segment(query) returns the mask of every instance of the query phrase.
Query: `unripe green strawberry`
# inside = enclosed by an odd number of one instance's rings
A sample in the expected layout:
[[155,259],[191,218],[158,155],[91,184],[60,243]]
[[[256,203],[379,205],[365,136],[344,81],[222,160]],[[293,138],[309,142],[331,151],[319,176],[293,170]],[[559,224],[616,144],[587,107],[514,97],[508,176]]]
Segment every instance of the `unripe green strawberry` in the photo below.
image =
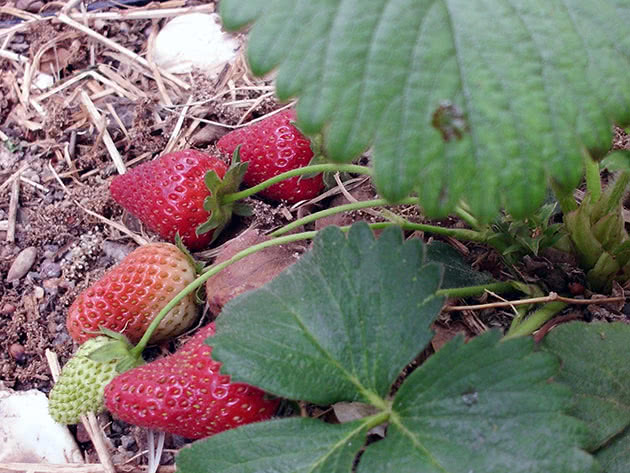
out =
[[[49,411],[52,418],[56,421],[63,424],[74,424],[80,420],[80,416],[92,412],[100,412],[103,408],[103,394],[105,386],[118,374],[117,366],[127,355],[127,349],[132,347],[129,343],[121,340],[113,340],[109,337],[99,336],[89,340],[81,346],[77,352],[62,369],[60,376],[49,395]],[[97,361],[91,358],[98,350],[102,354],[105,350],[111,353],[100,357],[109,361]],[[141,359],[131,364],[131,366],[141,364]]]

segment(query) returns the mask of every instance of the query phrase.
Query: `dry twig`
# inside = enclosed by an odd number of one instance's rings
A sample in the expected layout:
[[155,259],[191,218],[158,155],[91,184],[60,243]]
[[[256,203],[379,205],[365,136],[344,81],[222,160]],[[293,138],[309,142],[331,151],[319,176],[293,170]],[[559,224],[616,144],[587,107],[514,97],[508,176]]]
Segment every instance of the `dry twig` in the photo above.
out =
[[[79,203],[75,200],[73,200],[74,204],[90,215],[102,221],[108,225],[120,231],[125,234],[131,238],[140,245],[144,245],[148,244],[148,240],[136,234],[123,225],[106,218],[86,208]],[[48,164],[49,168],[66,194],[68,190],[50,162]]]
[[126,172],[126,168],[121,156],[116,147],[106,127],[106,123],[86,92],[82,90],[81,95],[81,99],[96,126],[99,133],[102,133],[103,141],[114,163],[119,174],[123,174]]
[[445,306],[443,309],[444,312],[471,310],[479,310],[491,308],[506,307],[539,303],[558,302],[563,302],[569,304],[585,305],[592,304],[602,304],[612,302],[617,302],[624,301],[625,297],[621,296],[601,298],[581,299],[568,298],[561,296],[552,291],[549,295],[541,297],[530,298],[511,301],[504,301],[491,303],[462,306]]
[[20,179],[14,179],[11,184],[11,189],[9,206],[8,219],[8,223],[6,239],[8,243],[15,243],[15,232],[16,224],[17,212],[19,201]]

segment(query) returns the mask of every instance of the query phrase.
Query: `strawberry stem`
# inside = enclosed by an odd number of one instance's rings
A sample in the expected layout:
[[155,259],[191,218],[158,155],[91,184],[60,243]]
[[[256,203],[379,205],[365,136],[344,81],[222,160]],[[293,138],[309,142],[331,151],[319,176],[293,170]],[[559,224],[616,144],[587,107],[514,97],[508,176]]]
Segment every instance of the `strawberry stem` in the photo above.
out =
[[[272,237],[277,237],[303,225],[307,224],[325,217],[348,211],[352,211],[367,208],[381,207],[389,203],[384,199],[375,199],[366,201],[354,202],[329,208],[306,216],[290,223],[285,226],[280,228],[269,234]],[[417,198],[408,198],[398,203],[400,204],[417,204]]]
[[212,276],[216,274],[226,267],[239,260],[244,258],[249,255],[268,247],[289,243],[296,241],[313,238],[318,233],[315,231],[311,231],[286,236],[263,242],[252,246],[235,254],[233,257],[221,263],[212,266],[205,272],[188,285],[180,292],[162,309],[151,323],[138,343],[131,351],[133,355],[139,356],[146,347],[151,336],[162,320],[179,302],[182,299],[193,292]]
[[[413,223],[401,218],[394,222],[383,222],[380,224],[372,224],[369,228],[378,229],[394,225],[399,226],[405,230],[418,231],[422,231],[451,237],[467,241],[484,242],[488,241],[485,233],[467,229],[447,228],[431,225]],[[382,199],[375,199],[375,200],[352,203],[334,207],[317,212],[297,220],[271,233],[269,236],[273,237],[277,237],[302,225],[308,224],[321,218],[342,212],[371,207],[387,206],[388,202]],[[403,204],[417,204],[417,199],[413,198],[409,198],[399,202]]]
[[224,195],[221,199],[221,204],[228,204],[251,196],[273,185],[286,179],[298,176],[312,174],[317,174],[325,172],[345,172],[357,174],[372,175],[372,171],[369,167],[357,165],[342,165],[341,164],[318,164],[295,169],[282,173],[259,184],[239,192]]
[[509,280],[508,282],[497,282],[474,286],[459,287],[446,289],[440,289],[435,292],[436,296],[451,298],[462,298],[482,295],[488,291],[491,291],[495,293],[503,293],[518,290],[518,288],[513,285]]

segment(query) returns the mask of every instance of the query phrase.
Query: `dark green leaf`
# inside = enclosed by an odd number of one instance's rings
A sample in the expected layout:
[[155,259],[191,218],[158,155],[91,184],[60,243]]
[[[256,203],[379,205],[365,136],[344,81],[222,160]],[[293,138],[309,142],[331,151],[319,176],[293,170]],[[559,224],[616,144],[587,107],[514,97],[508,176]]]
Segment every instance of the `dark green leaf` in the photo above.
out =
[[434,295],[440,284],[443,272],[439,265],[426,262],[422,242],[414,239],[403,243],[401,231],[395,228],[387,229],[377,241],[365,223],[353,225],[347,236],[335,227],[325,228],[317,237],[310,252],[264,287],[236,298],[226,305],[217,322],[217,333],[212,339],[213,357],[225,363],[227,372],[237,379],[253,384],[282,397],[306,400],[323,404],[356,400],[381,405],[397,375],[430,341],[432,334],[429,328],[439,312],[444,300]]
[[516,218],[533,211],[544,201],[546,176],[551,176],[567,190],[577,184],[582,171],[582,147],[589,148],[596,157],[608,150],[612,133],[611,122],[630,123],[630,88],[626,86],[629,73],[630,39],[626,29],[630,19],[630,4],[625,0],[445,0],[441,1],[399,0],[332,0],[310,1],[284,0],[222,0],[221,10],[225,24],[232,29],[252,23],[248,58],[255,74],[264,74],[278,67],[276,86],[280,99],[298,98],[298,124],[307,134],[323,133],[325,154],[335,161],[349,161],[372,145],[376,184],[380,194],[393,201],[417,190],[423,207],[432,215],[449,211],[464,197],[475,214],[488,220],[504,205]]
[[339,425],[334,425],[308,418],[291,418],[244,426],[198,442],[181,450],[177,457],[177,472],[183,473],[347,473],[351,471],[353,461],[359,450],[363,446],[368,428],[364,422],[357,421]]
[[605,473],[628,473],[630,470],[630,429],[626,429],[623,434],[616,437],[597,453],[596,457],[604,469]]
[[547,335],[542,344],[543,349],[557,355],[562,361],[562,370],[556,379],[572,388],[576,398],[576,404],[570,413],[588,423],[594,435],[589,449],[594,450],[606,444],[611,438],[625,430],[630,424],[630,325],[619,323],[610,324],[606,323],[572,323],[559,326]]
[[430,261],[434,261],[443,264],[445,269],[442,286],[443,289],[448,289],[469,286],[474,286],[481,285],[493,282],[493,278],[488,274],[473,270],[470,266],[463,261],[460,254],[451,246],[442,242],[435,241],[426,246],[426,258]]
[[499,333],[495,331],[477,337],[465,346],[461,337],[446,345],[409,376],[396,395],[386,438],[367,448],[360,461],[359,473],[395,472],[400,473],[546,473],[601,472],[595,460],[579,448],[585,443],[587,430],[584,424],[563,414],[571,399],[570,390],[549,380],[558,370],[558,361],[547,353],[533,353],[533,340],[524,338],[501,342]]

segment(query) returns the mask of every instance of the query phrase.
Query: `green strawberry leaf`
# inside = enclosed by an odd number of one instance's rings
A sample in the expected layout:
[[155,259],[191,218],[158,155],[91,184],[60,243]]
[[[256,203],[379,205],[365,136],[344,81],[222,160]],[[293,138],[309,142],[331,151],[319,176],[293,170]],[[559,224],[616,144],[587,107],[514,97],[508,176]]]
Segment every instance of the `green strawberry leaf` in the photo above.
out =
[[[589,450],[603,449],[597,456],[610,457],[611,440],[623,435],[627,439],[630,423],[630,362],[630,325],[623,323],[591,323],[571,323],[558,326],[546,336],[542,344],[543,350],[556,354],[562,361],[562,369],[556,379],[572,388],[576,402],[570,413],[586,422],[591,427],[592,439]],[[626,452],[626,458],[630,458],[630,453]],[[628,462],[624,471],[628,471]],[[618,444],[615,448],[622,448]],[[625,449],[628,444],[626,439]]]
[[613,123],[630,124],[630,89],[627,85],[630,52],[627,25],[630,20],[630,4],[624,0],[553,0],[530,2],[511,0],[443,0],[438,2],[401,0],[330,0],[322,1],[268,0],[221,0],[220,10],[225,27],[235,30],[252,24],[247,52],[253,72],[261,76],[277,68],[276,91],[281,100],[298,97],[298,125],[306,134],[324,134],[323,149],[331,160],[348,162],[372,146],[376,185],[381,196],[396,202],[415,190],[429,215],[446,214],[464,197],[475,214],[488,222],[503,205],[516,218],[532,213],[545,199],[545,182],[549,175],[568,191],[577,184],[582,173],[583,147],[597,158],[609,149]]
[[359,421],[338,425],[326,424],[320,421],[308,418],[291,418],[247,425],[197,442],[181,450],[176,459],[178,472],[183,473],[197,473],[202,471],[252,473],[280,472],[303,473],[346,473],[351,471],[354,459],[363,444],[368,427],[365,422]]
[[469,286],[476,286],[495,282],[490,274],[473,270],[470,266],[463,261],[459,253],[451,246],[443,242],[435,241],[426,246],[426,258],[431,261],[440,262],[444,267],[445,271],[442,286],[443,289],[448,289]]
[[380,406],[398,374],[432,339],[430,327],[439,312],[444,299],[434,296],[440,286],[443,271],[439,265],[428,261],[421,241],[416,239],[403,242],[401,230],[395,228],[387,229],[377,241],[365,223],[359,223],[351,228],[347,237],[337,227],[328,227],[318,234],[311,251],[265,286],[238,297],[227,303],[217,321],[217,334],[209,340],[214,348],[213,357],[229,366],[229,373],[235,379],[250,383],[282,397],[307,400],[321,404],[357,400]]
[[99,347],[87,355],[91,360],[103,363],[124,358],[130,355],[130,349],[134,347],[130,344],[112,340],[104,345]]
[[627,473],[630,462],[630,431],[628,428],[626,431],[611,440],[606,446],[606,447],[598,451],[595,456],[602,466],[606,473]]
[[115,363],[115,369],[118,374],[145,363],[140,353],[136,355],[132,352],[134,347],[125,335],[102,326],[98,329],[104,336],[98,338],[102,340],[97,347],[89,351],[84,351],[81,356],[85,357],[92,361],[102,364]]
[[203,262],[199,261],[195,259],[190,251],[185,245],[182,240],[179,232],[176,232],[174,242],[177,247],[185,256],[189,262],[193,267],[197,276],[203,272],[204,266]]
[[[180,452],[177,458],[178,471],[185,473],[208,471],[215,473],[305,473],[309,472],[344,473],[355,471],[359,473],[468,473],[473,472],[496,473],[601,473],[598,462],[580,448],[586,441],[588,430],[585,424],[564,414],[571,401],[571,393],[566,387],[549,381],[558,371],[559,363],[556,357],[546,353],[535,353],[530,337],[502,342],[497,330],[477,337],[465,345],[461,336],[448,343],[408,377],[395,395],[391,406],[375,415],[340,425],[333,425],[312,419],[296,418],[254,424],[232,430],[198,442]],[[356,455],[364,444],[369,429],[386,421],[388,425],[385,439],[366,446],[361,456]],[[270,369],[277,360],[269,360]]]
[[547,473],[594,472],[601,471],[594,459],[579,448],[586,442],[588,430],[585,425],[562,412],[570,405],[571,393],[566,387],[548,381],[558,370],[559,364],[556,358],[542,353],[533,353],[533,340],[526,338],[501,342],[499,332],[493,331],[477,337],[467,344],[459,337],[442,348],[408,377],[396,394],[386,438],[366,449],[358,469],[359,473],[394,471],[398,473],[466,473],[473,472],[496,473],[543,472]]

